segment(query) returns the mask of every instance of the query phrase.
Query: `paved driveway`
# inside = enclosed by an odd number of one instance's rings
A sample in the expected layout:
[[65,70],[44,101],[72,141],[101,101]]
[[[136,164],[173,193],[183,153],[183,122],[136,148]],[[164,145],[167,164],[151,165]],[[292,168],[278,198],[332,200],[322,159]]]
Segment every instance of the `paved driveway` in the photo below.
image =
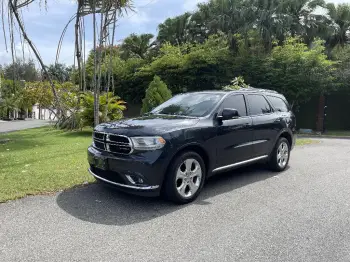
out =
[[98,185],[61,192],[54,196],[43,196],[31,197],[0,205],[0,261],[176,261],[314,261],[350,261],[350,140],[323,140],[320,144],[296,148],[292,156],[290,168],[282,174],[271,173],[259,167],[242,169],[210,180],[199,200],[190,205],[176,206],[160,200],[139,198],[115,192]]
[[12,121],[0,122],[0,133],[2,133],[20,130],[26,129],[39,127],[47,125],[51,122],[50,121],[42,120],[24,120],[26,121],[20,120]]

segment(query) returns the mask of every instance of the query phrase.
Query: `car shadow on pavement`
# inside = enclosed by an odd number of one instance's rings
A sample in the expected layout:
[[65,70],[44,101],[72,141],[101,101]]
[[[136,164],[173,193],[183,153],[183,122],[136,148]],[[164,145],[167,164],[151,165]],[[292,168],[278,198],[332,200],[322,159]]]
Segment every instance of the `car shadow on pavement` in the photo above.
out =
[[197,200],[187,205],[178,205],[159,198],[150,198],[142,197],[126,194],[110,188],[99,183],[93,184],[85,187],[72,189],[61,192],[57,197],[56,201],[59,207],[71,215],[81,220],[99,224],[110,225],[128,225],[151,220],[168,214],[180,209],[193,205],[212,205],[211,198],[224,193],[233,191],[240,188],[253,183],[268,179],[277,174],[269,171],[261,165],[254,165],[254,166],[242,168],[237,170],[215,176],[209,179]]

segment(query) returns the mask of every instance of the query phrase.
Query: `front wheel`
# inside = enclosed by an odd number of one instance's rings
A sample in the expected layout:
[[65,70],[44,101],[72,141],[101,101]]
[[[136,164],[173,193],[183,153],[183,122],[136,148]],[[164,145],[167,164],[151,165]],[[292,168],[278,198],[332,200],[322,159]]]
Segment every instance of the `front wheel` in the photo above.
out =
[[285,170],[288,165],[290,156],[290,147],[289,143],[287,139],[282,137],[277,142],[275,147],[272,152],[270,156],[269,164],[270,168],[274,171],[280,172]]
[[167,199],[177,203],[183,204],[191,202],[196,199],[203,187],[205,179],[206,170],[204,162],[200,155],[194,152],[184,152],[175,159],[171,165],[169,171],[166,175],[164,187],[164,193]]

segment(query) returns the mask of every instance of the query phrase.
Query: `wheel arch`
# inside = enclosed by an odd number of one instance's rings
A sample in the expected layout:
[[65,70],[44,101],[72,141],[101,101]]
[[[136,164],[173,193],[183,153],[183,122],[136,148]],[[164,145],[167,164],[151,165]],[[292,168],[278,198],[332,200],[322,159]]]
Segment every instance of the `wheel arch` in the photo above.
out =
[[288,141],[290,145],[290,149],[294,148],[293,147],[293,135],[288,129],[284,129],[280,131],[276,137],[276,138],[273,144],[271,144],[271,146],[269,156],[272,153],[276,145],[276,144],[281,137],[286,138]]
[[289,145],[292,149],[293,145],[293,135],[289,132],[286,130],[285,130],[281,132],[278,138],[279,140],[282,137],[287,139],[289,143]]
[[208,177],[207,174],[208,174],[211,167],[211,163],[209,154],[208,153],[200,144],[196,143],[192,143],[184,145],[177,150],[173,155],[170,160],[167,164],[165,171],[163,182],[164,184],[165,178],[165,177],[168,173],[171,166],[171,165],[176,158],[177,157],[185,152],[193,151],[194,152],[201,156],[204,162],[204,163],[206,170],[206,178]]

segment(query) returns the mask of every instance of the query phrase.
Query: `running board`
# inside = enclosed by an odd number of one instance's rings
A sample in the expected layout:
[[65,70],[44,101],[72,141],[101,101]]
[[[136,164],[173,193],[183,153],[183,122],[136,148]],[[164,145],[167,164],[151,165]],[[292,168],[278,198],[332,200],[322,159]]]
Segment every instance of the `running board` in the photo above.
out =
[[229,165],[224,166],[217,168],[212,171],[214,173],[230,169],[241,166],[247,164],[259,161],[260,160],[268,158],[268,155],[263,155],[265,156],[262,156],[251,159],[236,163]]

